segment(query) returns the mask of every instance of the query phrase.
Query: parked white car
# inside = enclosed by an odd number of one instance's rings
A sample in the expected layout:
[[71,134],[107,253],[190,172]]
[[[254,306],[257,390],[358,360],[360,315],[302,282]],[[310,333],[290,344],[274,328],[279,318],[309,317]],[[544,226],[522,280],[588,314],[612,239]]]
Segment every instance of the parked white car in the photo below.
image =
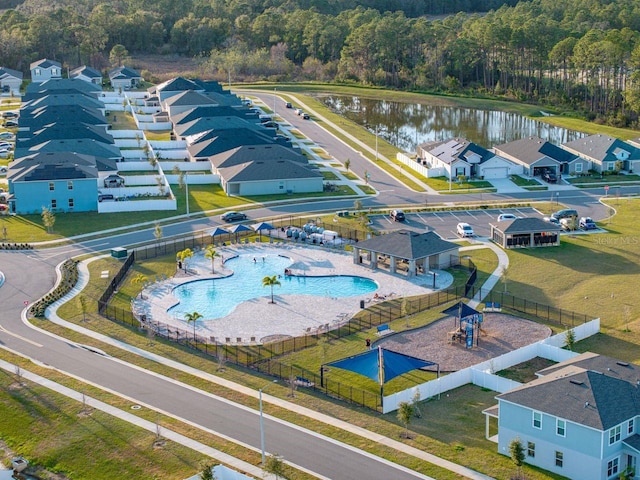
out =
[[473,229],[469,224],[465,222],[462,222],[457,224],[457,234],[462,237],[472,237],[475,235]]
[[497,219],[498,222],[515,220],[516,219],[521,218],[513,214],[507,213],[503,213],[498,216]]

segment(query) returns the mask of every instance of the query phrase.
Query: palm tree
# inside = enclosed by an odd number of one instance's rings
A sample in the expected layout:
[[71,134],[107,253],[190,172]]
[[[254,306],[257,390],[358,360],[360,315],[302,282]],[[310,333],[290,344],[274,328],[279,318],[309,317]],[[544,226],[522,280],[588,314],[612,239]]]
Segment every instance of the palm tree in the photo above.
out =
[[216,251],[214,245],[211,244],[206,247],[204,255],[205,257],[206,258],[211,260],[212,268],[212,273],[215,273],[214,263],[215,257],[219,257],[220,256]]
[[[144,284],[147,280],[146,276],[140,273],[139,273],[132,279],[132,283],[138,285],[144,285]],[[142,299],[142,294],[144,286],[143,287],[139,293],[139,294]]]
[[204,317],[199,312],[195,311],[191,313],[186,313],[184,317],[186,322],[189,323],[193,323],[194,342],[195,342],[196,334],[196,326],[197,320]]
[[193,253],[191,249],[187,248],[177,253],[177,259],[181,262],[185,272],[187,271],[187,260],[192,257],[193,257]]
[[273,298],[273,287],[276,286],[280,286],[281,284],[276,275],[272,275],[274,276],[265,276],[262,281],[262,286],[264,287],[269,286],[271,289],[271,302],[269,303],[275,304],[275,302]]

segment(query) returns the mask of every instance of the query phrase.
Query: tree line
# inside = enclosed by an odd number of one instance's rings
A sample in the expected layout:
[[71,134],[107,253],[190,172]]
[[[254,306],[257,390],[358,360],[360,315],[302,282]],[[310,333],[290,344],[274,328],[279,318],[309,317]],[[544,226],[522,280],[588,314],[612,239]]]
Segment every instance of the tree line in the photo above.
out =
[[[53,5],[47,0],[27,0],[14,9],[6,10],[0,17],[0,60],[4,66],[25,70],[29,61],[44,57],[58,60],[71,67],[83,64],[106,69],[114,47],[132,53],[170,53],[199,58],[209,73],[220,78],[248,79],[341,81],[396,88],[499,96],[574,109],[591,118],[621,126],[635,125],[640,107],[640,46],[640,2],[633,0],[535,0],[519,2],[512,0],[187,0],[122,0],[110,2],[99,0],[60,0]],[[466,11],[435,20],[428,15],[450,12],[452,8]]]

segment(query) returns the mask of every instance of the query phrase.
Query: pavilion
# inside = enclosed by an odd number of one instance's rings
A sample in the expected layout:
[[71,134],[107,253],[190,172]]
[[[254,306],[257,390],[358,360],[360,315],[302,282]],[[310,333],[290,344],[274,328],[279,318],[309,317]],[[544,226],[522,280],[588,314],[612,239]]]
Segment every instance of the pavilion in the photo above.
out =
[[428,232],[422,233],[406,230],[400,230],[390,233],[373,237],[367,240],[359,242],[353,245],[353,261],[357,264],[369,265],[372,270],[387,269],[393,274],[403,274],[409,277],[426,274],[429,270],[447,268],[453,264],[457,264],[458,258],[459,245],[443,240],[436,232]]
[[496,243],[505,249],[529,247],[559,246],[561,226],[533,217],[528,217],[493,223],[490,224],[491,231],[490,238]]

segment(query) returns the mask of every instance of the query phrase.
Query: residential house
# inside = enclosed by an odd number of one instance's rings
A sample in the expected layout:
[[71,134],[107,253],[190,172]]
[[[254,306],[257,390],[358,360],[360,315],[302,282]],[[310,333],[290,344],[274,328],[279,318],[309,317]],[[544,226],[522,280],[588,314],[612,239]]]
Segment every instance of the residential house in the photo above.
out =
[[11,95],[18,96],[20,95],[20,90],[23,80],[23,73],[19,71],[14,70],[4,67],[0,67],[0,88],[3,93],[10,93]]
[[114,145],[115,141],[103,126],[97,126],[75,122],[55,122],[37,130],[30,131],[20,130],[16,136],[16,148],[29,148],[50,141],[72,139],[93,140],[107,144]]
[[56,152],[37,153],[22,157],[10,163],[7,175],[9,181],[10,205],[11,211],[18,214],[40,214],[44,206],[55,212],[97,211],[98,193],[98,179],[115,172],[117,169],[115,160],[76,153],[64,151]]
[[521,168],[468,140],[461,138],[455,138],[442,141],[429,142],[418,146],[418,156],[421,163],[430,169],[440,169],[442,175],[450,179],[462,176],[469,178],[479,178],[490,179],[507,178],[510,174],[521,173]]
[[57,78],[44,81],[40,83],[32,83],[27,86],[23,97],[23,101],[27,101],[50,94],[55,94],[59,95],[66,94],[88,95],[93,98],[97,98],[102,89],[100,85],[92,84],[77,78]]
[[535,217],[517,218],[516,219],[490,223],[490,238],[496,243],[505,249],[523,247],[533,247],[556,246],[560,245],[560,226]]
[[559,175],[563,173],[573,175],[588,171],[590,163],[574,155],[568,155],[566,151],[538,137],[533,136],[500,145],[494,147],[494,151],[499,155],[523,167],[523,174],[532,177],[540,176],[546,171]]
[[62,67],[60,63],[56,61],[47,59],[42,59],[35,62],[32,62],[30,66],[31,76],[32,83],[39,83],[50,79],[62,77]]
[[19,126],[19,131],[37,131],[48,125],[61,122],[70,123],[77,123],[95,126],[99,126],[106,130],[109,123],[103,113],[98,110],[77,105],[44,105],[37,108],[29,109],[23,109],[20,119]]
[[203,92],[203,90],[194,81],[181,77],[177,77],[148,88],[149,98],[156,97],[159,102],[163,102],[170,97],[189,90]]
[[172,96],[163,101],[161,104],[162,109],[168,113],[171,118],[174,116],[200,106],[216,106],[218,105],[215,100],[205,94],[189,90]]
[[73,79],[78,79],[89,83],[98,85],[102,86],[103,78],[101,72],[93,68],[84,65],[75,69],[70,72],[69,77]]
[[177,139],[186,139],[191,136],[200,134],[204,132],[241,128],[253,129],[262,132],[269,131],[273,132],[275,129],[268,129],[256,123],[248,121],[242,118],[235,116],[215,116],[213,117],[202,117],[183,124],[174,124],[174,133]]
[[244,145],[213,156],[209,158],[214,172],[220,176],[221,186],[228,195],[256,195],[294,193],[305,193],[322,192],[324,187],[323,176],[317,170],[310,167],[305,156],[291,149],[281,145]]
[[236,116],[253,123],[260,123],[259,114],[246,108],[238,108],[226,106],[199,106],[171,116],[171,120],[174,125],[183,124],[204,117],[227,116]]
[[631,173],[635,171],[640,171],[640,149],[627,142],[602,134],[595,134],[563,144],[562,148],[590,162],[593,169],[601,173],[606,171],[613,172],[622,170]]
[[127,90],[138,87],[143,81],[143,79],[139,72],[129,67],[122,66],[111,70],[108,74],[111,85],[114,90]]
[[519,439],[525,450],[527,463],[568,478],[586,480],[602,480],[617,479],[628,467],[637,472],[637,460],[640,455],[640,437],[637,424],[640,420],[640,366],[592,353],[586,353],[538,372],[539,378],[508,392],[496,396],[499,405],[486,410],[487,420],[491,416],[498,417],[498,452],[509,456],[509,445],[512,440]]
[[120,161],[122,157],[120,150],[115,144],[110,144],[91,139],[76,138],[74,139],[62,139],[48,140],[36,145],[25,147],[17,145],[15,149],[14,154],[16,159],[26,156],[41,152],[70,152]]
[[254,129],[242,128],[238,129],[233,129],[217,130],[205,133],[198,139],[193,141],[187,148],[191,159],[195,161],[206,161],[210,157],[239,147],[245,145],[255,145],[278,144],[289,148],[292,145],[284,138],[275,138],[270,135],[268,131],[261,132]]

